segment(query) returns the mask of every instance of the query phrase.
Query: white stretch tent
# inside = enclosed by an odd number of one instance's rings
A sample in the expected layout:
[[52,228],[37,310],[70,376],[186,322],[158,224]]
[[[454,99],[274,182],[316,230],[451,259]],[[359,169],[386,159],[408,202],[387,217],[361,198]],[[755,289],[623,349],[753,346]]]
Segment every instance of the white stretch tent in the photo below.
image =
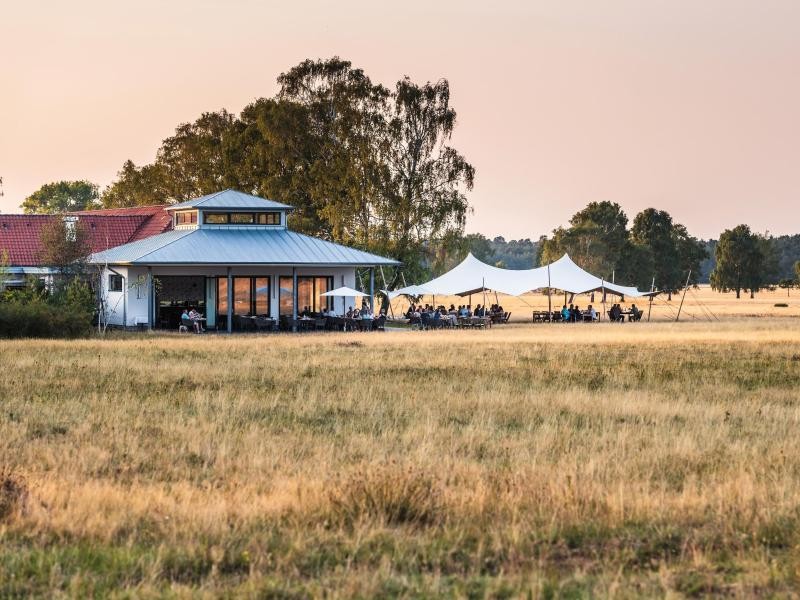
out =
[[503,269],[485,264],[470,254],[461,263],[448,272],[418,287],[427,290],[427,294],[464,296],[488,290],[516,296],[538,289],[551,288],[577,294],[595,291],[603,291],[636,298],[653,295],[653,292],[641,292],[637,288],[612,284],[587,272],[574,263],[567,254],[552,264],[530,270],[515,270]]
[[387,296],[391,300],[401,295],[418,297],[420,296],[433,295],[433,293],[425,287],[420,285],[410,285],[394,291],[382,290]]
[[328,297],[342,297],[343,303],[342,315],[344,315],[346,311],[346,298],[351,298],[366,297],[370,295],[345,286],[321,294],[321,296]]

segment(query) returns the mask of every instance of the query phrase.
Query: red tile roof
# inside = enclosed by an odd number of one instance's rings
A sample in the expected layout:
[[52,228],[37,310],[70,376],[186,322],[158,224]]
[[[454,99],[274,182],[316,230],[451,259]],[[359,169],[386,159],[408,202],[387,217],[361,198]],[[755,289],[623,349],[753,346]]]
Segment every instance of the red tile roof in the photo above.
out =
[[[127,209],[109,209],[71,213],[88,226],[92,252],[97,252],[162,233],[172,228],[170,215],[165,211],[163,206],[150,206]],[[41,253],[40,237],[43,226],[60,215],[0,215],[0,251],[7,250],[10,264],[14,266],[41,266],[39,257]]]

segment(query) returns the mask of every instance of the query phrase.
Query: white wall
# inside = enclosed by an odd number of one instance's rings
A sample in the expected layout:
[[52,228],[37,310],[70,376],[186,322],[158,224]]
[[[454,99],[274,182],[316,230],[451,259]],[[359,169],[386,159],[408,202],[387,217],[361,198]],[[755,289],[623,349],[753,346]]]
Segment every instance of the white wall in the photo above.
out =
[[[123,292],[108,292],[108,277],[113,271],[104,268],[101,290],[106,299],[108,324],[123,326],[123,313],[125,317],[124,324],[129,327],[133,327],[140,323],[148,323],[148,272],[146,267],[112,267],[114,271],[124,276]],[[279,314],[279,276],[292,277],[292,267],[244,267],[238,266],[231,269],[232,276],[240,276],[271,277],[271,295],[270,304],[271,316],[277,319]],[[351,267],[297,268],[297,276],[330,276],[334,278],[333,287],[345,286],[356,288],[355,268]],[[226,267],[153,267],[153,276],[166,275],[202,276],[211,277],[227,277]],[[341,299],[337,297],[334,301],[335,312],[340,313],[342,309]],[[347,307],[355,300],[347,299]],[[207,307],[208,312],[213,307]]]

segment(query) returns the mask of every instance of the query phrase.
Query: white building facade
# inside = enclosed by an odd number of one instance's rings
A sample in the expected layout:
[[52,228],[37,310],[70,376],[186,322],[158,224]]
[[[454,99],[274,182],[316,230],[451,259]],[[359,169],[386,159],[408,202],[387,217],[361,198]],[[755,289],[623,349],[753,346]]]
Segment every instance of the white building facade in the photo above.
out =
[[[321,295],[337,287],[363,288],[374,299],[375,268],[400,264],[393,260],[291,231],[286,225],[291,206],[232,190],[224,191],[169,207],[173,220],[174,230],[92,255],[91,262],[101,267],[100,294],[106,323],[114,326],[177,329],[183,310],[193,308],[206,315],[206,328],[231,332],[239,329],[244,320],[258,315],[292,327],[300,313],[319,313],[324,309],[343,313],[342,299],[333,300]],[[356,269],[368,276],[369,283],[362,286],[356,279]],[[355,300],[346,299],[345,308]]]

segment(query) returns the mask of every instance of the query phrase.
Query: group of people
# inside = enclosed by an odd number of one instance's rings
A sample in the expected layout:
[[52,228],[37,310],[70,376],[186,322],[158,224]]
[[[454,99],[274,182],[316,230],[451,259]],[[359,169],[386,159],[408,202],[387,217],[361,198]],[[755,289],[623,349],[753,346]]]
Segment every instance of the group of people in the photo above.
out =
[[459,318],[483,317],[490,317],[498,314],[503,315],[503,308],[498,303],[488,307],[478,304],[473,312],[472,305],[469,304],[456,306],[452,303],[448,309],[443,304],[436,307],[428,304],[422,305],[416,305],[412,303],[404,315],[409,320],[409,324],[414,325],[422,323],[423,315],[427,315],[427,318],[434,322],[445,321],[453,325],[457,324]]
[[561,314],[562,322],[570,322],[597,321],[599,318],[598,312],[594,309],[592,304],[589,304],[586,311],[582,311],[578,305],[570,304],[568,308],[566,304],[562,306]]
[[[362,303],[361,309],[358,309],[351,306],[345,313],[345,318],[365,320],[372,320],[376,318],[366,301]],[[378,319],[386,313],[382,310],[378,313]],[[326,316],[324,312],[322,316]],[[329,316],[333,316],[332,312]]]
[[[609,317],[612,322],[624,322],[626,313],[623,312],[622,307],[618,304],[614,304],[609,311]],[[633,302],[630,308],[627,314],[628,314],[629,321],[639,321],[643,314]]]
[[198,334],[205,331],[202,325],[203,318],[203,314],[199,312],[193,307],[189,309],[184,309],[181,318],[181,327],[185,327],[187,331],[191,330]]

